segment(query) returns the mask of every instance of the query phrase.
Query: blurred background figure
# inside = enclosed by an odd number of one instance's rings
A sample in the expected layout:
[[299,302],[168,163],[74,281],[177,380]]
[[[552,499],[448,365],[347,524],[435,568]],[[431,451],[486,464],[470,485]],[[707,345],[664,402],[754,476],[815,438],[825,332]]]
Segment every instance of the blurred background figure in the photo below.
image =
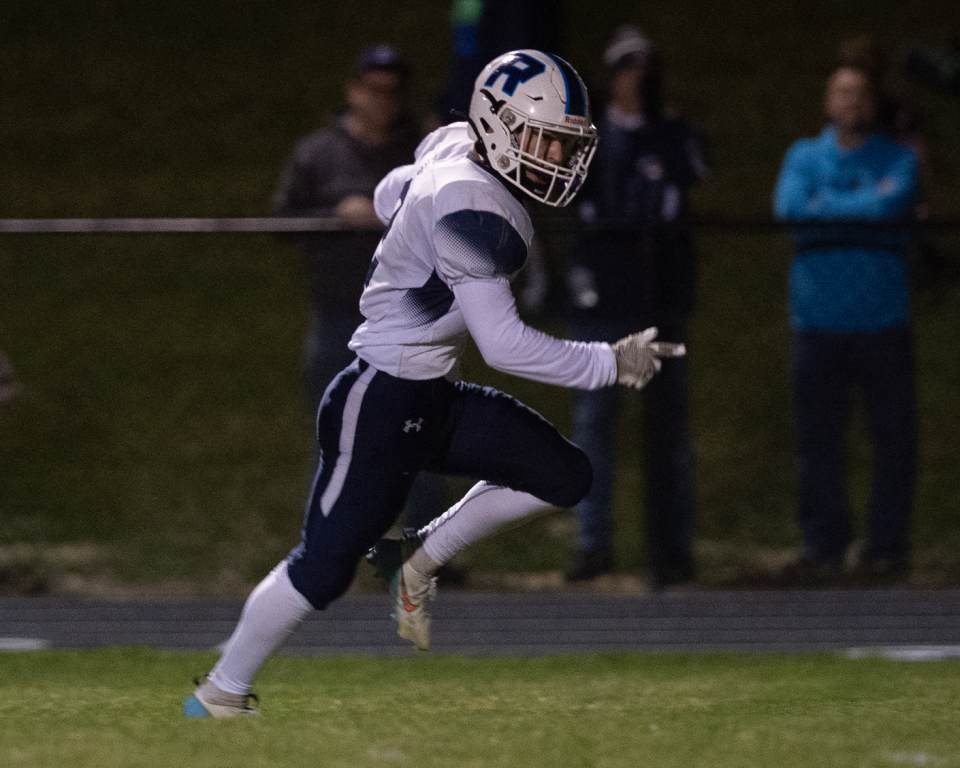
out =
[[345,231],[291,236],[303,241],[305,270],[311,301],[311,320],[305,344],[305,375],[309,412],[314,415],[327,385],[354,357],[346,345],[357,326],[363,321],[358,305],[365,277],[383,228],[373,209],[373,193],[376,185],[391,169],[411,162],[420,135],[406,107],[409,74],[407,66],[391,46],[379,45],[362,49],[345,89],[347,109],[329,125],[298,141],[285,166],[272,200],[272,214],[279,216],[302,217],[337,217]]
[[[695,254],[688,219],[688,191],[708,173],[701,144],[691,124],[666,112],[662,99],[660,59],[645,36],[634,27],[621,26],[603,56],[608,85],[608,104],[598,115],[599,146],[579,205],[579,228],[574,241],[569,274],[571,338],[614,341],[632,328],[658,326],[660,340],[685,343],[695,288]],[[646,552],[650,587],[660,589],[694,579],[692,548],[694,525],[694,459],[688,424],[687,358],[664,360],[662,371],[639,395],[643,404],[643,450],[646,492],[645,507]],[[614,570],[612,514],[616,439],[620,392],[611,389],[574,392],[575,440],[590,456],[596,474],[592,490],[576,510],[580,528],[578,545],[565,578],[573,583]]]
[[[425,132],[466,118],[476,79],[483,67],[496,57],[512,50],[533,49],[563,55],[562,44],[563,3],[559,0],[454,0],[451,4],[451,52],[447,80],[435,97],[430,112],[424,122]],[[538,235],[530,247],[525,269],[518,284],[518,306],[525,315],[537,315],[543,310],[549,287],[549,279],[543,245]],[[540,212],[530,211],[535,216]]]
[[4,405],[12,401],[19,391],[19,386],[13,366],[4,351],[0,348],[0,405]]
[[935,87],[960,98],[960,35],[954,33],[944,44],[933,45],[911,41],[902,44],[898,52],[899,67],[903,73],[915,81]]
[[837,66],[849,66],[858,68],[868,73],[876,87],[876,128],[898,142],[910,147],[916,152],[922,164],[925,160],[925,139],[920,118],[914,107],[901,97],[892,92],[890,84],[890,58],[887,51],[869,34],[860,34],[843,39],[838,49]]
[[427,131],[462,119],[467,113],[476,78],[487,63],[498,56],[509,51],[523,49],[535,49],[562,55],[561,33],[563,18],[563,3],[558,0],[453,0],[451,7],[451,55],[446,83],[435,97],[431,112],[426,121]]
[[[373,196],[377,183],[394,168],[413,162],[415,149],[421,137],[407,104],[410,70],[393,46],[374,45],[362,48],[345,87],[346,110],[329,125],[298,141],[284,168],[272,201],[272,213],[277,216],[302,217],[337,217],[344,231],[291,236],[303,242],[305,270],[311,303],[311,314],[304,349],[304,369],[308,412],[314,419],[327,384],[356,357],[346,346],[355,330],[364,320],[359,310],[359,298],[383,227],[374,210]],[[421,527],[446,508],[445,490],[439,477],[425,474],[414,486],[407,514],[407,525]]]
[[[919,192],[914,210],[916,220],[921,223],[930,217],[932,176],[923,121],[916,107],[892,89],[890,59],[887,50],[868,34],[860,34],[842,40],[838,52],[838,66],[852,66],[867,72],[876,85],[876,127],[892,139],[914,150],[920,165]],[[916,289],[936,288],[944,278],[945,266],[944,259],[929,234],[919,228],[911,254],[911,276]]]
[[[804,541],[801,556],[782,573],[785,580],[808,586],[828,585],[843,580],[847,553],[854,537],[845,474],[845,435],[850,412],[850,389],[860,389],[873,442],[873,481],[865,542],[858,555],[857,577],[868,583],[895,581],[908,573],[911,514],[917,463],[917,426],[909,271],[911,227],[919,192],[919,164],[915,151],[892,140],[878,123],[879,87],[872,69],[845,63],[827,79],[825,106],[829,124],[817,138],[796,141],[785,157],[774,193],[774,211],[777,219],[819,225],[793,228],[794,249],[789,278],[790,324],[793,332],[791,380],[798,465],[798,524]],[[849,224],[856,218],[869,223],[863,227]]]

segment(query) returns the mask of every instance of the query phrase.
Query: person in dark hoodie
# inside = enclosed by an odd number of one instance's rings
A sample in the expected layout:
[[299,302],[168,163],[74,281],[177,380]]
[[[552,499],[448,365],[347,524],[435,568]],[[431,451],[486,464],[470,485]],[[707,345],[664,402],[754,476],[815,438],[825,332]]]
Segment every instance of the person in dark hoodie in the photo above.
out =
[[[662,101],[660,59],[645,36],[633,26],[620,27],[604,54],[609,95],[598,121],[598,150],[578,206],[579,222],[568,274],[571,338],[616,340],[624,328],[656,326],[661,337],[685,343],[688,319],[693,308],[695,273],[694,250],[687,218],[689,189],[707,174],[702,144],[691,123],[667,113]],[[647,562],[650,586],[655,589],[685,583],[695,578],[692,551],[694,520],[694,460],[688,424],[687,367],[685,357],[665,361],[660,375],[639,395],[643,404],[643,446],[646,492],[645,509]],[[592,490],[576,508],[580,528],[577,548],[565,578],[572,583],[589,579],[613,570],[613,496],[616,431],[620,397],[634,395],[612,389],[574,392],[575,441],[584,448],[593,463],[595,478]]]

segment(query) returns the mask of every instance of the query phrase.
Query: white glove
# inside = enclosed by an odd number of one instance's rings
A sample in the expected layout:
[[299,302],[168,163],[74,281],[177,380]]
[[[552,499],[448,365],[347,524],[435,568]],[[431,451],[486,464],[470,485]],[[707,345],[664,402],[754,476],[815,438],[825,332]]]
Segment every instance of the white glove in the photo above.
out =
[[639,389],[646,385],[661,368],[661,357],[681,357],[687,353],[683,344],[666,342],[655,342],[658,331],[654,326],[641,332],[633,334],[617,341],[612,346],[617,358],[618,384]]

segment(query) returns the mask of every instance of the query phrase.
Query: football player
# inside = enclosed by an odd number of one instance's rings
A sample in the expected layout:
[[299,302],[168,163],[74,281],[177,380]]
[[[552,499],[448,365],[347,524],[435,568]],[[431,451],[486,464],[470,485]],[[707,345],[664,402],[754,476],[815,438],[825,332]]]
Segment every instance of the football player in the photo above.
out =
[[[571,507],[584,497],[592,482],[592,468],[585,454],[538,414],[505,393],[459,380],[454,373],[467,337],[472,337],[486,363],[497,370],[559,386],[591,389],[619,384],[640,388],[660,369],[660,357],[684,355],[683,346],[654,341],[655,328],[629,336],[616,343],[563,341],[528,327],[520,320],[509,282],[523,266],[534,231],[523,201],[531,198],[551,206],[564,206],[575,197],[586,176],[596,142],[586,89],[573,67],[555,55],[522,49],[493,59],[478,76],[467,120],[438,129],[421,142],[414,164],[393,170],[376,189],[375,208],[387,226],[371,262],[360,304],[365,319],[348,345],[358,356],[327,388],[317,420],[321,462],[308,502],[300,544],[253,591],[217,665],[184,705],[187,716],[228,717],[255,712],[248,704],[254,673],[312,610],[323,609],[348,589],[361,556],[373,547],[370,559],[391,582],[399,633],[423,650],[429,648],[430,622],[425,605],[434,592],[434,572],[460,549],[511,524],[552,507]],[[379,541],[397,520],[414,477],[423,469],[478,481],[456,505],[420,531],[402,562],[399,542]]]

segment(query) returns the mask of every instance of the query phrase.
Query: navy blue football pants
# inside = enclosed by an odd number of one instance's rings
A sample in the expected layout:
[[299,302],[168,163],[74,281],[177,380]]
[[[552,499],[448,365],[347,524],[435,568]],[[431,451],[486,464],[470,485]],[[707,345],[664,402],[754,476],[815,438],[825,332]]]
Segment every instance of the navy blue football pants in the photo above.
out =
[[288,574],[295,588],[320,610],[345,592],[352,581],[360,558],[397,520],[416,474],[424,469],[441,474],[485,481],[529,494],[557,507],[572,507],[588,493],[592,480],[592,466],[582,450],[562,436],[549,421],[512,397],[489,387],[443,379],[418,381],[395,378],[358,359],[338,375],[326,390],[318,414],[319,468],[308,500],[300,544],[288,556]]

